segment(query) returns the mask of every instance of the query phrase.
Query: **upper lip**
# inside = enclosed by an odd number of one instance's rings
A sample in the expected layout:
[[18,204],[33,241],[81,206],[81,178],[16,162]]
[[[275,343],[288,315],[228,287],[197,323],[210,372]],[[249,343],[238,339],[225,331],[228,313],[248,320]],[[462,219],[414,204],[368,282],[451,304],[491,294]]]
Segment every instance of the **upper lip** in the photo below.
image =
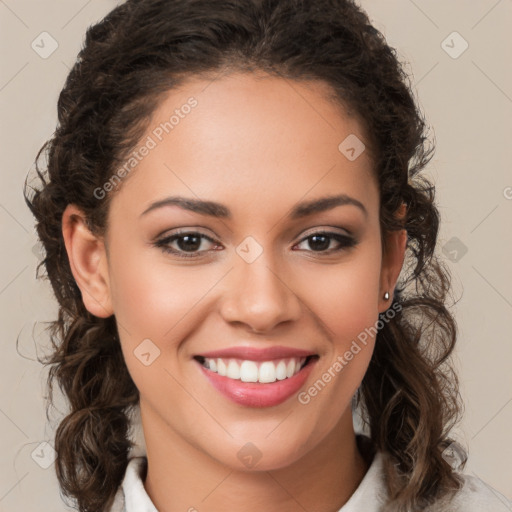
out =
[[311,351],[287,347],[285,346],[275,346],[264,348],[258,348],[246,346],[240,346],[236,347],[231,347],[203,353],[197,355],[196,357],[213,358],[234,358],[246,360],[262,361],[278,359],[294,358],[309,357],[307,356],[317,355]]

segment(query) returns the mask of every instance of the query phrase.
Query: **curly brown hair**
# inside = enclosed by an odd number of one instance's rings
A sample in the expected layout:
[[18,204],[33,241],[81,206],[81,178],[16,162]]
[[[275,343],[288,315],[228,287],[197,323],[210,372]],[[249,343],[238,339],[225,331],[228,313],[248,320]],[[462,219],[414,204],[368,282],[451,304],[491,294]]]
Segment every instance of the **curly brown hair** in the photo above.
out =
[[[100,319],[87,312],[70,268],[62,233],[62,216],[67,204],[75,204],[85,213],[92,233],[103,235],[112,193],[99,200],[96,193],[142,137],[162,96],[189,77],[223,72],[260,70],[275,76],[295,80],[321,80],[331,86],[335,99],[356,115],[365,130],[380,191],[380,225],[382,234],[405,228],[408,234],[406,261],[391,303],[400,305],[394,317],[379,330],[373,356],[359,390],[357,401],[374,447],[388,454],[384,469],[389,498],[386,510],[405,511],[425,510],[461,487],[462,480],[443,457],[443,451],[454,441],[447,436],[458,420],[462,410],[457,377],[449,363],[456,339],[456,323],[446,304],[450,290],[450,273],[435,253],[440,217],[434,201],[435,186],[420,173],[432,157],[434,146],[427,136],[427,126],[411,92],[412,86],[395,51],[371,24],[366,13],[350,0],[128,0],[87,30],[85,43],[58,99],[58,125],[51,139],[44,144],[36,158],[38,187],[25,184],[24,197],[37,221],[37,232],[46,252],[43,264],[60,306],[57,320],[51,324],[52,353],[45,363],[51,365],[48,380],[51,404],[55,381],[68,398],[70,410],[57,427],[55,438],[57,475],[64,495],[74,501],[81,512],[108,510],[124,475],[131,447],[129,411],[138,404],[139,394],[124,362],[114,316]],[[404,202],[408,209],[401,222],[396,214]],[[44,170],[38,165],[42,152],[48,157]]]

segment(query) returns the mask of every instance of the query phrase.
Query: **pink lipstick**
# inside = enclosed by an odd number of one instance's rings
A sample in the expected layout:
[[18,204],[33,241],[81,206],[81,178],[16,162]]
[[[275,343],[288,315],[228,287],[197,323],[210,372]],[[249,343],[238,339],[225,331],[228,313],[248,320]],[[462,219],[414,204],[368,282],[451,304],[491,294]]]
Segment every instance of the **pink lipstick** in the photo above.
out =
[[281,404],[299,391],[304,384],[318,359],[318,355],[308,351],[280,346],[275,346],[264,349],[248,347],[235,347],[201,354],[194,357],[200,369],[214,387],[229,400],[241,405],[251,407],[269,407]]

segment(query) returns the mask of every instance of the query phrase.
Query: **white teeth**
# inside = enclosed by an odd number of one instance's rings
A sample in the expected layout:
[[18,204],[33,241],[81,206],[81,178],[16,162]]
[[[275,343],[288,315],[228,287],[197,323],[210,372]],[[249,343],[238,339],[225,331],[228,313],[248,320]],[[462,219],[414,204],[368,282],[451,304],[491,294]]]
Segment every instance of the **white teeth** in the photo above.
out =
[[282,380],[286,378],[287,377],[286,372],[286,365],[284,361],[280,361],[276,367],[276,376],[277,380]]
[[274,364],[275,363],[268,361],[262,363],[259,369],[259,376],[258,381],[264,383],[270,383],[276,381],[276,369]]
[[240,366],[240,379],[244,382],[258,382],[258,366],[254,361],[244,360]]
[[295,372],[295,362],[292,358],[288,363],[287,365],[286,376],[289,377],[293,376],[293,375]]
[[231,360],[230,360],[228,364],[227,369],[226,376],[232,379],[236,379],[236,380],[240,379],[240,367],[235,361]]
[[[222,376],[226,376],[226,365],[222,359],[218,359],[217,362],[217,373]],[[205,362],[208,362],[210,360],[205,360]]]
[[207,368],[223,376],[236,380],[240,380],[244,382],[250,382],[271,383],[277,380],[283,380],[291,377],[299,372],[306,358],[296,358],[284,359],[277,361],[266,361],[258,362],[250,360],[231,359],[227,358],[225,359],[219,358],[213,359],[205,358],[203,365]]

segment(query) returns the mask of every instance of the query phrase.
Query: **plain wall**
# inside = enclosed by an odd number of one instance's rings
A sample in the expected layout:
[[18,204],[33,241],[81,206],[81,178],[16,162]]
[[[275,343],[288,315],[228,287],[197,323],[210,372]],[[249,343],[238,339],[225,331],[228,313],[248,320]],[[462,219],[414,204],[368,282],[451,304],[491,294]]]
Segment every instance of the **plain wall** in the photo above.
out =
[[[510,331],[512,312],[512,147],[509,137],[512,132],[512,76],[510,60],[512,53],[512,2],[508,0],[463,1],[363,0],[361,4],[408,66],[422,108],[434,132],[438,149],[426,172],[434,178],[442,221],[439,250],[452,271],[455,297],[461,298],[453,308],[460,328],[456,359],[466,411],[456,435],[470,451],[466,472],[477,476],[512,499],[512,342]],[[36,342],[45,344],[44,326],[35,323],[54,319],[57,310],[48,282],[34,279],[38,255],[33,220],[22,198],[22,185],[42,144],[51,136],[56,124],[56,104],[59,92],[81,46],[86,28],[100,19],[117,4],[113,0],[5,0],[0,2],[0,39],[1,50],[0,91],[2,166],[0,173],[0,222],[1,230],[0,279],[1,343],[0,376],[0,511],[67,510],[60,499],[53,463],[46,470],[34,461],[51,463],[49,447],[40,443],[52,442],[52,426],[46,422],[44,396],[45,372],[36,360]],[[47,31],[59,46],[48,58],[42,58],[31,46],[34,40],[42,52],[51,49],[51,40],[40,33]],[[467,41],[468,48],[459,55]]]

